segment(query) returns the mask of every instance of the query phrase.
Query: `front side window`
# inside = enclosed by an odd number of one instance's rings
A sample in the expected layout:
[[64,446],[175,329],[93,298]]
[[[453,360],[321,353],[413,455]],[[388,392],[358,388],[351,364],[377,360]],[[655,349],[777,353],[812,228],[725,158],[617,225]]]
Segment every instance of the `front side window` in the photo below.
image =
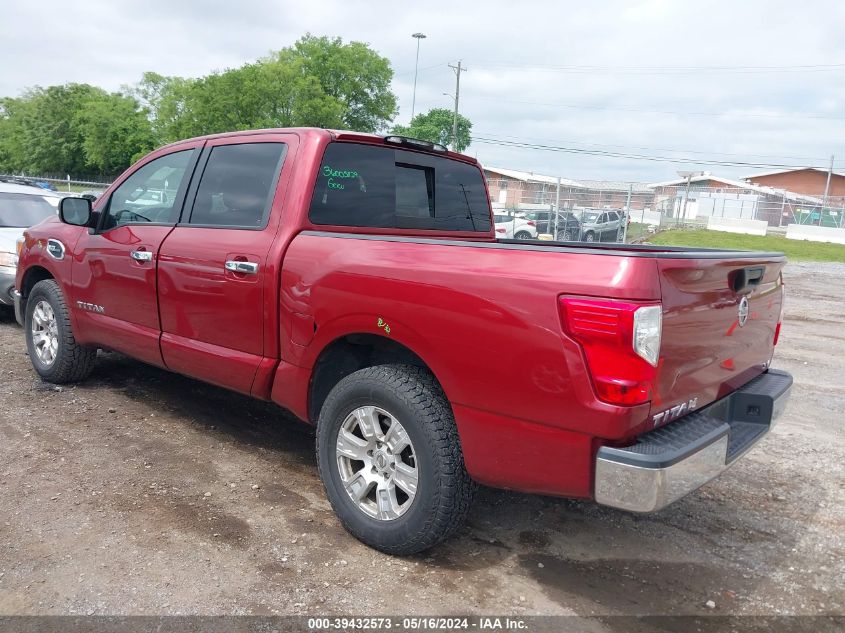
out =
[[381,146],[347,143],[331,143],[326,150],[319,170],[308,217],[314,224],[369,227],[486,232],[490,230],[490,214],[486,190],[480,170],[472,165],[438,156]]
[[265,225],[276,184],[286,152],[286,144],[273,142],[223,145],[213,147],[202,175],[188,224],[217,227],[261,228]]
[[130,175],[113,193],[109,202],[103,227],[105,230],[126,224],[147,223],[175,223],[179,210],[176,205],[182,186],[187,184],[185,176],[195,150],[191,149],[172,153],[149,162]]
[[56,215],[56,207],[50,204],[44,197],[39,195],[1,192],[0,197],[0,227],[28,228],[40,222],[49,217]]

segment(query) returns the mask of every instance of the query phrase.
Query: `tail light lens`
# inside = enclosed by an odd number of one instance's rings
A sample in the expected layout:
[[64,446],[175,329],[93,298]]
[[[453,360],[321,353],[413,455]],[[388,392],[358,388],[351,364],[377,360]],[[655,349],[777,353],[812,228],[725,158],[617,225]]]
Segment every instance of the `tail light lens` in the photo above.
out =
[[506,233],[506,229],[504,228],[497,228],[495,233],[504,234]]
[[773,341],[773,345],[777,346],[784,316],[785,302],[785,287],[781,278],[781,290],[782,294],[781,301],[780,312],[776,326]]
[[533,220],[529,220],[528,222],[527,220],[527,225],[534,227],[536,226],[536,224]]
[[559,303],[564,330],[579,343],[584,352],[595,391],[601,400],[618,405],[637,405],[651,400],[659,359],[662,328],[662,305],[573,297],[561,297]]

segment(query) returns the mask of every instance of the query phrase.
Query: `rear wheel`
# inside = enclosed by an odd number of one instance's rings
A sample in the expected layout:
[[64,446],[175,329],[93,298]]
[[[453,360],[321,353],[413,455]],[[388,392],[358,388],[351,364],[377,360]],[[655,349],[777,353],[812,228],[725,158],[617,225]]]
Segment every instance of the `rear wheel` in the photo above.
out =
[[584,237],[584,241],[589,242],[594,242],[595,240],[595,234],[591,231],[590,231],[586,233]]
[[524,231],[521,231],[517,233],[516,232],[515,239],[523,240],[527,240],[532,239],[532,235],[528,232]]
[[80,381],[85,379],[90,374],[96,355],[96,349],[81,346],[76,341],[71,328],[69,313],[61,289],[56,281],[49,279],[37,283],[30,293],[26,305],[25,332],[28,351],[33,367],[43,380],[57,384]]
[[572,241],[573,237],[573,233],[569,230],[567,229],[562,233],[561,237],[562,241]]
[[409,555],[422,551],[444,540],[461,526],[467,514],[475,486],[466,472],[457,432],[450,406],[433,376],[422,368],[403,365],[383,365],[360,370],[341,380],[330,393],[320,413],[317,431],[317,454],[320,474],[333,509],[346,529],[365,544],[390,554]]

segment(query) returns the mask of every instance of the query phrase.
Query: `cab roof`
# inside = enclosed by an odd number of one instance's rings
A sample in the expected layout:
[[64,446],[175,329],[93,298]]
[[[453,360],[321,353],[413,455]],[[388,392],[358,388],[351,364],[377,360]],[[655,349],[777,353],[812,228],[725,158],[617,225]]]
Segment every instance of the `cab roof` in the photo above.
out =
[[[226,132],[195,137],[174,142],[163,147],[177,146],[183,143],[196,141],[243,136],[279,134],[281,133],[296,134],[304,139],[313,138],[326,138],[330,141],[365,143],[380,145],[386,145],[385,138],[398,135],[382,135],[360,132],[309,127],[295,127],[291,128],[272,128]],[[478,161],[474,157],[451,151],[443,152],[431,152],[454,159],[477,165]],[[425,151],[418,147],[413,148],[406,148],[412,151]]]

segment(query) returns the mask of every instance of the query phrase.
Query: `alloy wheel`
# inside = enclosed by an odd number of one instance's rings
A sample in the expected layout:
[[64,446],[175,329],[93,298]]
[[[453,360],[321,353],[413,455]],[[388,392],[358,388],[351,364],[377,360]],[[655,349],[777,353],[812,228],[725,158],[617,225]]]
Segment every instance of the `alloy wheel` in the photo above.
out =
[[39,361],[44,365],[50,367],[55,361],[58,350],[58,325],[53,308],[46,300],[40,300],[36,305],[32,315],[31,334],[34,349]]
[[372,406],[358,407],[346,417],[338,432],[336,451],[337,464],[344,489],[360,511],[377,520],[386,521],[397,519],[408,511],[416,495],[419,476],[415,451],[407,432],[395,416],[383,409]]

